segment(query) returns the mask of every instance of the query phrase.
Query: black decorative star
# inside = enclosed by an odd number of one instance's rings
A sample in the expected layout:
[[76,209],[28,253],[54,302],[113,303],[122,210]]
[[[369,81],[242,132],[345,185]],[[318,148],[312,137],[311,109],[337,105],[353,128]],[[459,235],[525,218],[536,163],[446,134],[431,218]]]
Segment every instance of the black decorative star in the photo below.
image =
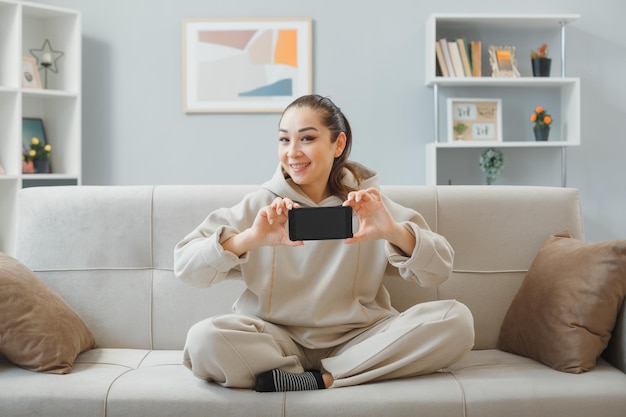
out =
[[[64,54],[62,51],[57,51],[52,49],[49,39],[46,39],[41,49],[30,49],[31,55],[35,57],[37,62],[38,69],[45,69],[49,70],[54,73],[58,73],[57,62]],[[50,54],[50,62],[42,63],[45,52]]]

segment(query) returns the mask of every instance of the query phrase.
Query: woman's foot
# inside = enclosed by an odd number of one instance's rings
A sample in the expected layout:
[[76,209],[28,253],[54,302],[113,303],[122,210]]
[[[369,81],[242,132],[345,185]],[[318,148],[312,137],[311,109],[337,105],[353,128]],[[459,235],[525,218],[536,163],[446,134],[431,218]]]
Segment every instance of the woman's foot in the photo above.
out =
[[329,373],[323,373],[322,376],[324,382],[325,388],[329,388],[334,382],[334,380],[333,376]]
[[255,390],[258,392],[274,392],[297,391],[325,389],[330,385],[326,385],[330,378],[330,382],[332,385],[332,376],[329,374],[322,375],[321,372],[315,370],[307,371],[299,374],[291,373],[279,369],[275,369],[263,373],[257,376]]

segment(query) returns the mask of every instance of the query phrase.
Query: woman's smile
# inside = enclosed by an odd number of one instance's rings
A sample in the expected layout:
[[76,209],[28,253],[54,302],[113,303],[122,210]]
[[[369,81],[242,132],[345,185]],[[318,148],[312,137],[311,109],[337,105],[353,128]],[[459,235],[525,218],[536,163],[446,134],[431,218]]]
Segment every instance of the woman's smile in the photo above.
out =
[[294,170],[301,170],[307,167],[312,163],[309,162],[302,162],[298,163],[290,163],[289,166]]

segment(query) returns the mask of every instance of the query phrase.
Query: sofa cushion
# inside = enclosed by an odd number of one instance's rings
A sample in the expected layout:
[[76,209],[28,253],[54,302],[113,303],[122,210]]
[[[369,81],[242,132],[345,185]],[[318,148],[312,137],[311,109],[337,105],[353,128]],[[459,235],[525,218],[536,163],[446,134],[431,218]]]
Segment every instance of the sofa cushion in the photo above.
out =
[[557,370],[573,373],[581,373],[593,368],[598,357],[607,346],[624,298],[626,277],[626,241],[585,242],[572,238],[567,230],[550,237],[536,255],[519,290],[511,303],[501,326],[498,343],[500,349],[535,359]]
[[626,373],[626,355],[623,353],[626,352],[626,303],[624,303],[620,312],[608,346],[602,356],[613,365],[625,373]]
[[33,272],[17,260],[0,252],[0,351],[5,357],[19,366],[34,371],[61,374],[69,373],[78,354],[94,346],[95,342],[94,337],[83,321],[58,294],[51,289]]

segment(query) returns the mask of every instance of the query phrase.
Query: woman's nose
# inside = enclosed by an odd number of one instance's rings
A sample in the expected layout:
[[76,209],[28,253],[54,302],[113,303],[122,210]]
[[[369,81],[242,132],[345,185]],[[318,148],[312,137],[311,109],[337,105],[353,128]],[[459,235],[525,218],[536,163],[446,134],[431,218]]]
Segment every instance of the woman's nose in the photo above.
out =
[[301,151],[297,143],[298,142],[292,141],[289,146],[288,149],[288,156],[292,157],[293,156],[297,156],[301,154]]

